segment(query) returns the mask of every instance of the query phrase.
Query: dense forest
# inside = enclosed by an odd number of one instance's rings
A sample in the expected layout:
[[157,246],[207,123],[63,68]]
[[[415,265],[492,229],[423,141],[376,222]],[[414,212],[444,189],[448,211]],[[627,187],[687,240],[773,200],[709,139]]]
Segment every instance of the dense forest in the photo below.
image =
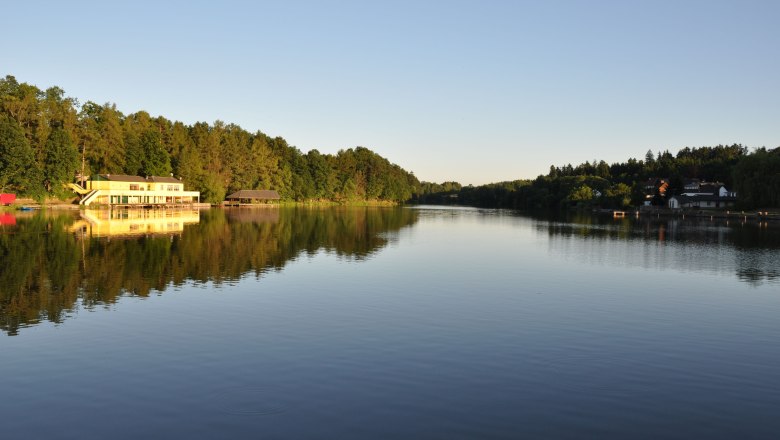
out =
[[585,162],[579,165],[551,166],[548,174],[532,180],[520,180],[477,186],[463,186],[455,182],[436,183],[422,182],[416,201],[424,203],[442,203],[517,209],[554,209],[578,206],[583,207],[622,208],[641,205],[648,194],[647,184],[662,179],[668,182],[665,197],[683,192],[683,180],[694,178],[709,182],[719,182],[738,194],[737,201],[739,207],[747,209],[780,207],[780,147],[770,150],[760,148],[750,152],[747,147],[735,143],[729,146],[719,145],[714,147],[684,148],[674,155],[668,151],[655,153],[648,151],[643,160],[631,159],[622,163],[608,164],[604,161]]
[[721,183],[738,194],[738,205],[744,209],[780,207],[780,148],[751,150],[739,144],[683,149],[676,153],[648,151],[644,158],[609,164],[602,160],[577,165],[551,166],[549,173],[534,179],[495,183],[481,186],[463,186],[456,182],[432,183],[419,181],[414,175],[368,149],[361,147],[344,149],[333,155],[314,150],[304,153],[280,137],[271,137],[259,131],[251,133],[234,124],[197,122],[190,126],[142,111],[125,115],[112,104],[80,103],[56,86],[44,90],[8,76],[0,80],[0,192],[14,192],[36,198],[74,196],[62,185],[76,180],[83,167],[85,176],[100,173],[140,175],[173,175],[184,180],[187,188],[200,191],[202,200],[214,203],[224,200],[226,195],[240,189],[275,189],[284,200],[352,202],[375,201],[434,203],[453,203],[477,206],[522,209],[545,209],[577,206],[619,208],[640,205],[647,195],[646,182],[663,178],[670,184],[666,196],[680,193],[684,179],[692,178]]
[[200,190],[202,200],[215,203],[224,200],[225,195],[240,189],[276,189],[284,200],[308,201],[317,200],[344,202],[369,201],[407,201],[418,191],[419,182],[415,176],[368,149],[361,147],[344,149],[333,155],[320,153],[317,149],[304,153],[280,137],[271,137],[259,131],[251,133],[236,125],[217,121],[212,124],[201,122],[189,125],[160,116],[154,117],[144,111],[124,115],[114,104],[80,103],[57,86],[42,90],[33,85],[18,82],[12,75],[0,80],[0,192],[14,192],[40,199],[47,197],[73,197],[72,193],[62,188],[64,183],[74,182],[81,172],[83,159],[85,176],[101,173],[167,176],[171,174],[184,180],[187,189]]

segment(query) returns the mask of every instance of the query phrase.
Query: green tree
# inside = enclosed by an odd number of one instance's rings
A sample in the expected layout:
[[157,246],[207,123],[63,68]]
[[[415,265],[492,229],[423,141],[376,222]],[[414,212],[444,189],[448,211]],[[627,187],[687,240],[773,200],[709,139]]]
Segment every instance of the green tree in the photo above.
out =
[[312,178],[314,189],[314,197],[320,199],[333,199],[337,189],[337,177],[335,171],[329,162],[329,156],[322,155],[317,149],[309,151],[306,156],[309,168],[309,173]]
[[584,201],[588,201],[592,200],[594,195],[593,193],[593,189],[586,185],[581,185],[572,191],[569,196],[569,200],[577,202]]
[[182,150],[179,155],[178,169],[176,170],[177,176],[187,183],[196,187],[197,187],[201,184],[203,175],[204,174],[202,161],[200,157],[192,146],[187,145]]
[[161,142],[161,134],[153,129],[144,131],[141,136],[140,141],[141,148],[143,152],[143,157],[141,163],[141,170],[144,175],[151,176],[166,176],[170,174],[172,170],[168,154],[164,149]]
[[134,131],[126,131],[124,134],[124,143],[125,147],[124,156],[124,169],[126,174],[131,175],[139,175],[143,174],[144,151],[139,137]]
[[762,148],[740,160],[734,169],[734,183],[738,196],[739,203],[745,208],[751,209],[760,208],[773,208],[780,207],[780,148],[769,151]]
[[293,179],[292,183],[295,196],[295,199],[301,201],[311,199],[316,196],[316,188],[308,164],[307,157],[303,155],[296,149],[292,159],[291,167],[293,174]]
[[166,148],[169,153],[173,170],[176,175],[182,175],[178,170],[181,159],[182,152],[187,148],[191,149],[194,145],[189,135],[188,128],[181,122],[177,121],[173,123],[170,132],[169,141],[170,145],[166,144]]
[[279,178],[279,159],[269,147],[266,136],[259,132],[253,139],[250,151],[251,162],[256,172],[256,180],[253,187],[259,189],[278,189],[281,185]]
[[71,182],[75,176],[75,172],[79,164],[79,154],[76,148],[72,143],[70,135],[63,129],[58,127],[53,129],[50,134],[46,144],[44,167],[44,183],[48,192],[60,195],[62,192],[62,187],[64,183]]
[[21,128],[14,119],[5,114],[0,114],[0,191],[14,190],[24,194],[36,196],[41,196],[40,175],[40,170],[35,160],[33,151]]
[[130,145],[131,150],[138,147],[138,141],[135,132],[124,134],[122,124],[123,116],[116,108],[116,104],[106,104],[102,106],[92,102],[88,102],[83,105],[79,118],[79,130],[81,137],[80,145],[84,150],[85,157],[90,169],[96,173],[120,174],[124,171],[130,174],[137,174],[140,167],[140,154],[134,155],[139,159],[137,164],[133,158],[127,168],[133,168],[132,172],[125,170],[127,157],[134,154],[127,154],[126,138],[131,138],[135,144]]
[[605,196],[607,199],[608,203],[614,207],[622,208],[631,206],[632,188],[624,183],[618,183],[618,184],[606,190]]
[[202,200],[214,204],[224,202],[226,195],[225,185],[220,180],[219,176],[208,172],[203,179],[200,188]]

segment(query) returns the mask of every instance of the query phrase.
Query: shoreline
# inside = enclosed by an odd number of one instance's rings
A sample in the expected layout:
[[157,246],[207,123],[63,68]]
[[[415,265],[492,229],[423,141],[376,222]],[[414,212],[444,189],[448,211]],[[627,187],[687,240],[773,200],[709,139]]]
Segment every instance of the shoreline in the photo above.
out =
[[334,201],[285,201],[278,203],[265,203],[239,204],[223,203],[219,204],[201,203],[166,205],[141,205],[137,206],[127,205],[97,205],[86,207],[77,204],[60,202],[44,203],[37,202],[32,199],[17,199],[12,205],[0,206],[0,211],[5,212],[19,211],[25,208],[35,210],[86,210],[95,211],[111,209],[200,209],[223,208],[268,208],[291,207],[336,207],[340,206],[351,207],[389,207],[402,205],[402,203],[383,201],[338,202]]
[[645,217],[658,218],[679,218],[683,219],[690,218],[716,220],[738,220],[742,221],[755,220],[759,222],[772,221],[780,221],[780,212],[775,212],[767,210],[758,210],[744,211],[728,210],[724,211],[720,210],[690,209],[676,209],[656,208],[654,209],[631,209],[627,210],[607,209],[594,209],[592,213],[602,215],[610,215],[616,218],[631,217],[641,218]]

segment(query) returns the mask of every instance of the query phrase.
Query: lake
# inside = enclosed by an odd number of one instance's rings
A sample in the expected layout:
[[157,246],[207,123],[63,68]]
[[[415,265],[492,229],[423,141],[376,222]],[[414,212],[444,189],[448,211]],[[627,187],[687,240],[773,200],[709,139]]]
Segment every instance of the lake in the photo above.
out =
[[587,215],[529,216],[509,211],[421,206],[394,208],[294,208],[162,211],[3,213],[0,224],[0,415],[4,438],[272,438],[277,439],[466,438],[775,438],[780,430],[780,229],[776,224],[649,218],[612,219]]

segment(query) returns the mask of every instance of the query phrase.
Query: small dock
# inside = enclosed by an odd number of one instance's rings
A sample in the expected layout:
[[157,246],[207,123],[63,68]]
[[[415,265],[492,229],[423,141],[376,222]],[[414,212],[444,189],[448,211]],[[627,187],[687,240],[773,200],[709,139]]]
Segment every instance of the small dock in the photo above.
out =
[[102,207],[112,209],[177,209],[198,207],[205,204],[194,202],[190,203],[114,203],[101,206]]
[[599,209],[593,211],[599,214],[609,215],[615,218],[624,218],[630,215],[634,215],[638,216],[638,211],[614,210],[616,209]]
[[718,220],[738,220],[744,222],[754,220],[761,223],[772,222],[780,222],[780,213],[776,212],[762,211],[753,211],[747,212],[743,211],[721,210],[681,209],[657,208],[658,207],[648,208],[637,210],[594,209],[594,213],[615,218],[625,218],[631,216],[649,218],[659,218],[706,219],[711,221]]

